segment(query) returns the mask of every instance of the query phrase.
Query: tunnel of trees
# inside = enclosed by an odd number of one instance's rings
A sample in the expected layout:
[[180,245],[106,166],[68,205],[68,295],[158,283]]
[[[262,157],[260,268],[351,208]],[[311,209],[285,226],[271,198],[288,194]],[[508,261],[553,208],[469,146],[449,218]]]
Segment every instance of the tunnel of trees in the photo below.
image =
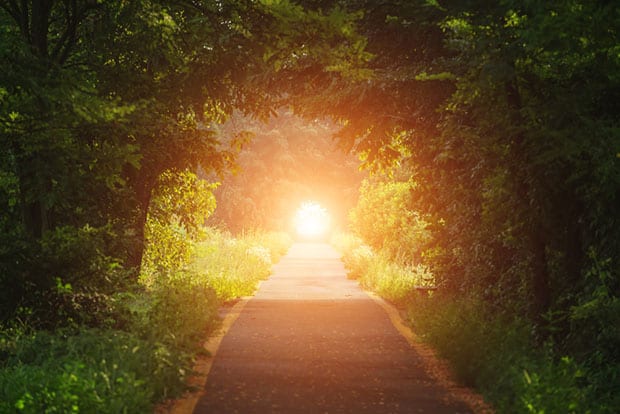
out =
[[[97,327],[104,318],[123,319],[112,310],[115,294],[130,290],[138,281],[145,248],[149,214],[165,222],[164,206],[175,209],[179,228],[191,235],[217,207],[209,220],[231,231],[283,229],[283,213],[304,198],[320,199],[344,219],[358,198],[359,166],[372,175],[362,184],[351,227],[373,250],[386,250],[393,260],[426,265],[437,280],[433,302],[477,313],[487,322],[524,327],[518,331],[530,348],[548,348],[548,356],[578,366],[569,375],[579,393],[573,412],[615,412],[620,406],[620,15],[618,2],[589,0],[547,1],[327,0],[323,1],[251,0],[200,1],[196,0],[0,0],[0,320],[7,331],[22,323],[33,329],[57,329],[71,322]],[[165,204],[184,191],[186,204]],[[530,383],[538,380],[525,372]]]

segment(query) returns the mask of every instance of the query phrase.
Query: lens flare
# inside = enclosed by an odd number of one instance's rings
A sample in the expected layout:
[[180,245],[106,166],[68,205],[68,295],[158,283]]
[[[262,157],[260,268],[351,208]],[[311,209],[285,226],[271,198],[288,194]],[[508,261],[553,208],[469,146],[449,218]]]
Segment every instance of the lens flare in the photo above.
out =
[[298,235],[308,238],[315,238],[323,236],[327,233],[330,224],[329,215],[326,209],[315,202],[310,201],[302,203],[295,216],[295,225]]

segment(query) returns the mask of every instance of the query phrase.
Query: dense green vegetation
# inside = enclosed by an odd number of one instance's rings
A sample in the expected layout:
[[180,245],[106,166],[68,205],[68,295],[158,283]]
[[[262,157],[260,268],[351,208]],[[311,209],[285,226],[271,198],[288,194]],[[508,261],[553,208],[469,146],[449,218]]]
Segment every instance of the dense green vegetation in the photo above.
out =
[[[353,228],[375,251],[378,259],[431,270],[437,287],[431,298],[421,302],[415,294],[408,298],[392,293],[392,299],[405,299],[414,325],[451,360],[464,381],[481,388],[502,412],[615,412],[619,410],[620,336],[620,227],[617,213],[620,197],[620,135],[618,130],[620,80],[619,29],[620,7],[608,2],[438,2],[402,2],[369,6],[360,27],[368,37],[368,50],[376,53],[374,77],[364,84],[364,99],[354,99],[356,84],[338,85],[339,93],[326,96],[358,103],[353,107],[341,106],[343,117],[351,120],[340,136],[360,151],[380,173],[365,184],[352,217]],[[381,291],[381,279],[358,275]],[[357,259],[369,260],[369,255],[357,253]]]
[[[57,277],[79,289],[107,283],[111,267],[129,272],[117,278],[132,280],[137,276],[144,249],[145,225],[153,194],[165,173],[224,171],[230,164],[244,137],[230,137],[226,142],[217,139],[215,125],[224,121],[235,109],[263,119],[279,104],[281,91],[269,83],[285,65],[288,70],[301,70],[308,64],[352,65],[359,59],[344,44],[355,36],[350,29],[352,18],[337,10],[330,14],[308,13],[287,3],[222,2],[88,1],[69,2],[36,0],[27,2],[0,1],[0,123],[2,142],[0,189],[1,214],[2,319],[14,316],[17,309],[43,303],[34,295],[54,289]],[[311,47],[314,55],[300,62],[282,60],[296,47]],[[117,279],[98,290],[115,291]],[[82,246],[77,257],[71,244]],[[315,33],[317,25],[321,27],[320,37]]]
[[[3,410],[96,411],[135,396],[135,412],[179,388],[179,367],[186,367],[197,333],[206,328],[219,301],[247,293],[262,273],[207,270],[225,255],[264,264],[274,241],[232,242],[222,233],[203,227],[207,218],[236,232],[265,228],[284,229],[285,211],[302,197],[314,198],[343,214],[359,176],[349,171],[350,157],[325,155],[333,146],[325,137],[335,127],[338,147],[357,155],[376,174],[366,180],[351,216],[352,229],[367,243],[347,262],[364,283],[407,305],[413,322],[452,361],[465,382],[480,387],[505,412],[618,412],[620,361],[620,128],[620,6],[613,2],[585,0],[540,2],[536,1],[326,0],[317,1],[81,0],[0,0],[0,321],[2,328],[0,356]],[[437,286],[430,298],[411,293],[420,282]],[[230,176],[236,158],[249,175]],[[176,313],[190,319],[180,325],[169,318]],[[230,119],[243,119],[242,129],[230,128]],[[279,112],[280,121],[257,125]],[[131,382],[137,391],[123,398]]]
[[[288,248],[290,241],[287,235],[272,233],[235,239],[219,231],[205,228],[198,239],[175,238],[174,249],[183,245],[186,262],[142,274],[142,282],[132,290],[120,291],[93,304],[92,296],[86,304],[68,283],[58,287],[58,296],[71,304],[72,315],[62,314],[71,325],[52,331],[35,329],[20,320],[0,331],[0,413],[16,412],[35,413],[49,412],[130,413],[149,412],[157,401],[175,396],[185,389],[185,381],[191,373],[194,357],[203,350],[201,345],[207,335],[218,324],[217,309],[223,302],[254,292],[258,281],[268,276],[272,265]],[[152,244],[165,245],[169,242],[162,238],[147,242],[147,257],[149,263],[165,249],[154,251]],[[167,252],[163,259],[179,257]]]
[[[549,341],[540,347],[532,342],[531,325],[523,318],[503,314],[490,316],[488,304],[472,298],[457,298],[437,289],[435,277],[426,266],[402,264],[383,249],[375,251],[358,237],[340,233],[331,240],[343,253],[343,258],[350,278],[357,279],[364,288],[374,291],[398,306],[417,335],[436,349],[440,355],[450,362],[458,380],[477,389],[502,413],[584,413],[615,412],[618,406],[617,398],[613,391],[616,383],[606,384],[599,381],[610,373],[597,371],[568,355],[561,356]],[[604,388],[612,392],[601,393]]]
[[[147,412],[154,402],[179,392],[201,339],[216,322],[215,308],[222,302],[252,292],[257,281],[265,276],[288,242],[285,236],[247,235],[237,240],[203,226],[216,206],[211,179],[231,168],[245,135],[218,137],[217,128],[235,111],[263,120],[279,106],[282,91],[269,85],[280,69],[302,70],[305,65],[354,65],[361,59],[345,45],[357,36],[350,28],[353,18],[338,10],[327,13],[309,12],[288,3],[237,1],[214,2],[133,0],[21,1],[4,0],[0,4],[0,285],[0,412]],[[298,62],[288,56],[293,50],[312,46],[313,56]]]

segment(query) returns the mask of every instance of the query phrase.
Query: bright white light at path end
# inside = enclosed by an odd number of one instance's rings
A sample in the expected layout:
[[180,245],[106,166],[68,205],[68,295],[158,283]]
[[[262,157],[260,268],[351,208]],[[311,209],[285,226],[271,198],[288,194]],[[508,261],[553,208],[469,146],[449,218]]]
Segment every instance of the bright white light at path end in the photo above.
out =
[[295,216],[295,224],[297,232],[300,236],[309,237],[316,237],[324,235],[327,231],[329,226],[329,216],[326,209],[322,207],[317,203],[313,202],[304,202],[298,210]]

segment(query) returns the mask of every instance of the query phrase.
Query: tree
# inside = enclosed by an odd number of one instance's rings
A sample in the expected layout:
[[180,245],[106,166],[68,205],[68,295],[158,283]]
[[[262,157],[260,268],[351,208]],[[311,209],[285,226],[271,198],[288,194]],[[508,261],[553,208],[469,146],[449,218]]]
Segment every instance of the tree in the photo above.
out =
[[354,18],[337,9],[327,13],[309,12],[291,2],[256,2],[241,0],[220,2],[139,0],[130,2],[79,0],[75,1],[35,0],[21,2],[0,0],[0,111],[3,148],[9,149],[0,156],[3,235],[2,285],[21,286],[7,292],[7,309],[15,308],[28,289],[37,291],[53,288],[55,279],[38,265],[45,238],[61,242],[62,234],[88,226],[99,229],[107,228],[118,237],[95,254],[113,258],[137,274],[144,248],[144,230],[154,188],[163,172],[220,171],[230,167],[235,153],[216,139],[213,125],[223,122],[234,109],[264,120],[280,103],[286,82],[278,82],[288,73],[307,69],[341,71],[337,65],[354,66],[357,54],[348,50],[347,39],[356,35],[347,29]]

